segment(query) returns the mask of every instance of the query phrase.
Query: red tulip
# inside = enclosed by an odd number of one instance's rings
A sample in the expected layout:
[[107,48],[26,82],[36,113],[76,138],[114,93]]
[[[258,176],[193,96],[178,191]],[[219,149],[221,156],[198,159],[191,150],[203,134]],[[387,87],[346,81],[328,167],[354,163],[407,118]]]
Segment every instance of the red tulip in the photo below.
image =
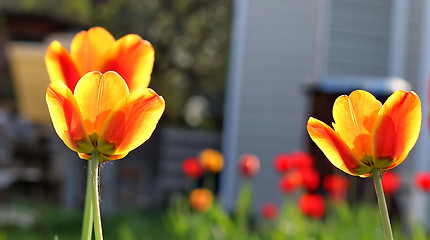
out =
[[287,173],[282,176],[279,181],[279,187],[281,191],[282,192],[287,194],[292,192],[302,185],[302,176],[300,172],[298,171],[293,171],[288,173]]
[[299,202],[299,206],[301,211],[306,215],[313,218],[319,219],[323,217],[324,215],[325,209],[325,205],[324,200],[322,196],[318,194],[305,194],[300,197]]
[[415,185],[420,189],[427,192],[430,192],[430,172],[420,172],[415,175]]
[[337,175],[329,175],[325,177],[323,181],[323,185],[325,189],[328,193],[331,199],[336,202],[342,201],[346,199],[347,189],[348,191],[349,186],[349,182],[347,178],[343,176]]
[[283,153],[281,153],[275,157],[273,164],[276,171],[280,173],[284,173],[293,168],[296,166],[295,159],[296,158],[292,158],[289,154]]
[[303,168],[305,169],[300,169],[299,171],[301,175],[302,183],[303,187],[304,187],[309,191],[314,191],[317,189],[318,189],[320,182],[320,176],[318,172],[312,168]]
[[182,165],[182,169],[186,176],[193,179],[198,179],[202,177],[204,172],[202,167],[197,158],[187,158],[183,161]]
[[276,204],[271,202],[268,202],[264,204],[261,209],[261,214],[265,219],[270,220],[271,220],[276,218],[278,213],[278,208]]
[[314,165],[314,161],[313,157],[309,154],[305,152],[298,151],[291,154],[291,157],[295,159],[295,163],[298,168],[312,168]]
[[382,184],[384,192],[387,195],[391,195],[393,194],[400,188],[401,184],[401,179],[399,175],[394,172],[390,171],[388,171],[384,173],[382,180]]
[[243,177],[251,177],[255,176],[258,172],[260,167],[260,163],[258,157],[252,154],[245,154],[241,156],[239,162],[239,170]]

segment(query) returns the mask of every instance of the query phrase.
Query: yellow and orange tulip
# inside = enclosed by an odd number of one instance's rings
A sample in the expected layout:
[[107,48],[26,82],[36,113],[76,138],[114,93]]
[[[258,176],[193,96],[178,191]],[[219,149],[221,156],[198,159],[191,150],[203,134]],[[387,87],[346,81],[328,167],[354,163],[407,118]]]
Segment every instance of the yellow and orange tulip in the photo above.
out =
[[393,168],[403,162],[417,141],[420,132],[422,115],[420,99],[415,92],[396,91],[389,97],[383,105],[371,94],[363,90],[353,91],[349,96],[344,95],[337,98],[333,107],[333,114],[334,122],[332,128],[321,121],[311,117],[308,121],[307,128],[309,134],[312,139],[334,166],[349,174],[364,177],[370,176],[373,169],[379,169],[383,172]]
[[156,126],[165,108],[165,103],[162,97],[157,95],[154,91],[148,88],[144,88],[130,92],[126,82],[118,73],[110,71],[103,74],[95,71],[86,74],[77,82],[74,92],[61,80],[52,81],[47,89],[46,99],[53,124],[58,135],[70,149],[79,153],[80,158],[89,160],[93,150],[98,150],[100,154],[100,162],[119,159],[124,157],[132,150],[138,147],[150,137]]
[[197,188],[199,189],[194,189],[190,194],[189,198],[190,204],[192,208],[198,211],[203,212],[207,211],[212,205],[213,200],[213,196],[211,192],[207,189],[203,188]]
[[209,171],[207,172],[217,173],[221,171],[224,165],[224,160],[223,156],[221,152],[213,149],[205,149],[200,153],[199,158],[200,162],[204,170]]
[[154,60],[154,50],[151,44],[136,34],[129,34],[117,40],[106,30],[100,27],[94,27],[86,31],[81,31],[73,38],[70,49],[70,53],[57,41],[53,41],[49,46],[46,52],[45,60],[47,68],[51,81],[60,80],[74,93],[76,85],[81,77],[87,73],[93,71],[99,71],[103,73],[109,71],[115,71],[124,79],[130,92],[133,92],[147,87],[150,81],[150,76],[152,72]]

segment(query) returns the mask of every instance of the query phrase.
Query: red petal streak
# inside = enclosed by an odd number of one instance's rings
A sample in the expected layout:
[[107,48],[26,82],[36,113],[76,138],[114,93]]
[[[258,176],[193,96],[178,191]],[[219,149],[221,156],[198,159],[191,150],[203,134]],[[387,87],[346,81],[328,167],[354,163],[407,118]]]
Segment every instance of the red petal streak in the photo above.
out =
[[150,89],[146,89],[132,93],[120,102],[118,108],[112,112],[110,116],[107,118],[106,123],[102,130],[101,135],[99,139],[98,148],[102,154],[109,155],[125,154],[139,146],[149,138],[154,130],[164,110],[165,104],[163,99]]
[[370,167],[357,160],[347,145],[334,130],[324,123],[314,118],[310,118],[308,122],[307,129],[311,138],[323,152],[333,165],[347,173],[353,175],[359,175],[367,173],[371,171]]
[[53,41],[48,48],[46,52],[45,61],[47,68],[51,81],[60,80],[73,92],[76,85],[80,77],[76,67],[66,49],[57,41]]
[[374,163],[378,168],[387,169],[395,167],[405,159],[415,144],[418,138],[421,124],[421,104],[419,98],[414,92],[396,91],[386,101],[378,114],[375,125],[372,142],[373,142],[373,156],[375,163]]
[[153,66],[154,58],[154,51],[152,45],[148,42],[141,39],[138,35],[130,34],[117,41],[114,49],[113,50],[102,71],[115,71],[123,77],[129,88],[130,92],[148,87]]
[[92,148],[87,135],[84,128],[83,123],[82,117],[79,109],[70,91],[64,95],[58,92],[52,88],[53,82],[48,86],[46,95],[49,109],[55,130],[59,136],[65,143],[69,148],[77,152],[90,152]]

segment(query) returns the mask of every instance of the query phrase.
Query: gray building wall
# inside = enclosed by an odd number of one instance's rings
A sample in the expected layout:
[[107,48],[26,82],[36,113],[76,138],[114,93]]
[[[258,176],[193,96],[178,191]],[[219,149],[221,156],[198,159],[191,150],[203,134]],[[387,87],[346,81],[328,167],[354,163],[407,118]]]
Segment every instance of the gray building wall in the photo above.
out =
[[[266,201],[281,202],[281,195],[278,189],[278,176],[272,168],[273,158],[278,154],[284,152],[290,152],[302,149],[306,136],[306,110],[305,85],[311,78],[314,23],[314,6],[313,1],[290,0],[251,0],[249,1],[235,1],[244,11],[240,21],[245,29],[240,36],[233,36],[232,49],[232,54],[242,55],[240,59],[236,59],[238,65],[230,69],[229,89],[227,93],[227,108],[223,141],[223,149],[226,156],[227,165],[221,179],[221,196],[224,202],[230,209],[233,205],[240,182],[237,172],[237,160],[242,153],[252,153],[258,156],[261,162],[261,172],[253,181],[255,193],[255,205],[257,209]],[[239,53],[235,47],[243,49]],[[241,71],[240,75],[234,71]]]
[[391,14],[392,0],[371,1],[367,0],[332,0],[330,10],[329,35],[327,60],[327,75],[332,76],[388,76],[388,71],[390,43]]
[[413,0],[408,2],[407,34],[406,35],[407,40],[406,49],[405,78],[409,80],[412,84],[414,89],[421,98],[423,117],[423,122],[419,139],[409,158],[400,168],[405,180],[405,184],[409,187],[403,202],[407,207],[405,210],[405,214],[410,222],[414,222],[418,220],[422,221],[428,229],[430,219],[428,218],[429,210],[429,196],[421,191],[416,189],[413,181],[415,173],[421,171],[428,171],[430,168],[429,157],[429,142],[428,109],[428,81],[430,70],[430,17],[427,15],[430,10],[430,2],[425,0]]
[[237,160],[242,153],[254,153],[261,159],[261,172],[253,181],[255,192],[255,210],[259,209],[262,204],[267,201],[282,202],[282,195],[278,188],[278,175],[272,168],[273,158],[280,153],[307,149],[308,136],[305,128],[307,119],[310,115],[306,93],[306,85],[324,77],[338,76],[373,77],[400,77],[409,81],[412,87],[421,97],[423,105],[423,125],[421,135],[417,145],[406,162],[397,168],[401,172],[406,172],[406,190],[402,200],[409,207],[404,211],[414,219],[427,212],[422,208],[426,200],[415,192],[410,194],[412,175],[416,169],[429,169],[425,159],[428,155],[427,100],[427,81],[430,70],[430,18],[425,13],[430,12],[430,2],[419,0],[406,1],[400,0],[322,0],[314,1],[292,0],[236,0],[232,33],[231,64],[227,89],[226,110],[223,137],[223,151],[226,157],[227,163],[221,179],[221,197],[225,206],[232,208],[239,187],[242,182],[237,173]]

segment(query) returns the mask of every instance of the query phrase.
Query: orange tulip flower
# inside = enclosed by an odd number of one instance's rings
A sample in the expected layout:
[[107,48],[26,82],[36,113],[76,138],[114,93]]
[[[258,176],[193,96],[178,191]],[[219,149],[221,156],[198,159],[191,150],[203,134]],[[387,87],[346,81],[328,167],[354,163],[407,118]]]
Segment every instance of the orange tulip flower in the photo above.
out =
[[138,147],[150,137],[165,108],[165,103],[162,97],[157,95],[154,91],[148,88],[144,88],[130,92],[127,82],[116,72],[109,71],[103,74],[99,72],[90,72],[84,75],[77,83],[73,92],[61,79],[51,82],[47,89],[46,99],[53,124],[58,135],[70,149],[79,153],[80,157],[88,160],[92,158],[92,151],[96,149],[100,152],[100,162],[119,159],[124,157],[132,150]]
[[204,170],[209,171],[207,172],[217,173],[221,171],[224,165],[224,159],[222,153],[216,150],[210,149],[205,149],[200,153],[199,158],[200,162]]
[[417,141],[420,131],[422,114],[420,100],[415,92],[397,91],[392,94],[383,105],[371,94],[363,90],[353,91],[349,96],[344,95],[337,98],[333,106],[334,130],[324,123],[311,117],[308,121],[307,129],[311,138],[323,152],[333,165],[345,172],[352,175],[358,175],[364,177],[370,176],[373,169],[384,171],[391,169],[402,163]]
[[199,189],[194,189],[190,194],[189,198],[190,204],[192,208],[198,211],[203,212],[207,211],[212,205],[213,197],[212,193],[208,189],[202,188],[197,188]]
[[94,27],[86,31],[82,31],[77,34],[72,41],[70,54],[58,41],[53,41],[49,46],[46,52],[45,60],[51,81],[60,80],[74,93],[76,85],[81,77],[88,72],[95,71],[99,71],[103,73],[107,71],[115,71],[124,79],[130,93],[147,87],[149,83],[154,61],[154,50],[151,44],[135,34],[129,34],[116,41],[112,35],[102,27]]

